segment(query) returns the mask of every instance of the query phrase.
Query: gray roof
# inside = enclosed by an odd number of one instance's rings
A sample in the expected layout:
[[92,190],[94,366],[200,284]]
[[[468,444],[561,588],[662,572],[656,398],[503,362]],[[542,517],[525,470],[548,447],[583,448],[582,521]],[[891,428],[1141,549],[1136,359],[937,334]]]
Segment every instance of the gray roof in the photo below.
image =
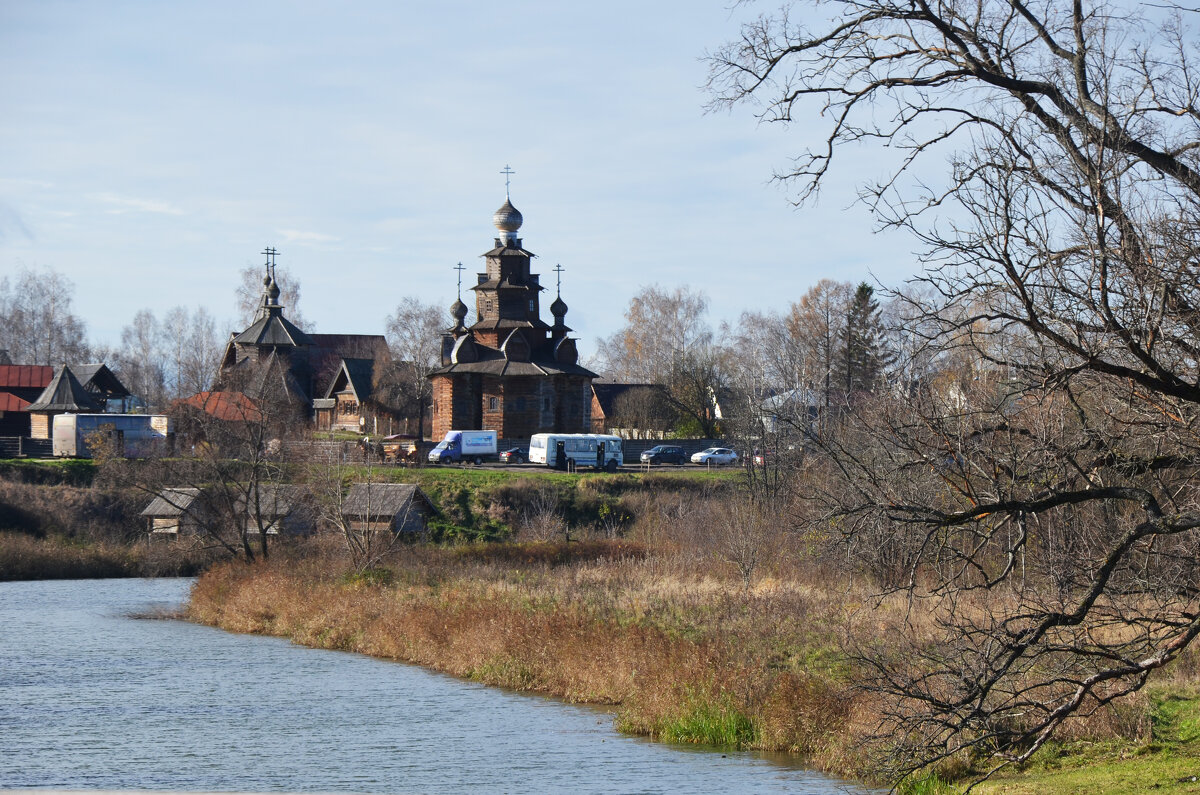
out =
[[380,517],[392,517],[404,512],[413,501],[419,501],[431,512],[435,512],[433,505],[425,494],[414,484],[371,483],[369,484],[357,483],[352,485],[341,509],[342,516],[355,517],[363,517],[368,515]]
[[[360,403],[369,400],[372,394],[372,386],[374,367],[374,361],[370,359],[350,358],[342,358],[339,372],[333,379],[325,393],[327,399],[343,389],[349,388]],[[338,385],[343,385],[340,390]]]
[[104,363],[90,363],[88,364],[75,364],[69,366],[71,371],[87,391],[114,397],[127,397],[131,394],[111,370]]
[[233,339],[234,343],[255,345],[302,346],[309,345],[311,341],[307,335],[284,317],[280,307],[270,306],[267,313]]
[[244,497],[239,497],[236,506],[237,513],[247,513],[247,504],[253,509],[256,504],[261,518],[273,519],[287,516],[297,509],[308,496],[307,492],[299,486],[286,484],[261,484],[255,489],[251,489],[248,500]]
[[475,373],[499,376],[533,376],[578,375],[590,378],[598,377],[595,373],[578,365],[553,362],[547,362],[542,360],[525,362],[513,361],[503,358],[494,358],[481,361],[462,363],[452,363],[431,372],[429,376],[460,373]]
[[192,487],[181,487],[177,488],[165,488],[153,499],[141,513],[142,516],[157,517],[169,517],[180,516],[188,510],[200,494],[200,489]]
[[103,411],[103,407],[83,386],[67,366],[63,365],[38,398],[26,408],[30,411],[95,412]]

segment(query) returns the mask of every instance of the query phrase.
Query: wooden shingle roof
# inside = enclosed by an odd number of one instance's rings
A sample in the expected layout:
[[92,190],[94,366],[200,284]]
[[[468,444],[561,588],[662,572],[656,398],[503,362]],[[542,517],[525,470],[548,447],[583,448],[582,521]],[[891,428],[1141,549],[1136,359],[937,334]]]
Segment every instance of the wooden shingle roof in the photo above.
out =
[[348,517],[394,517],[404,512],[413,501],[420,501],[430,513],[436,511],[427,496],[414,484],[372,483],[368,484],[356,483],[351,488],[343,504],[341,511],[342,515]]
[[83,386],[67,366],[63,365],[36,401],[27,406],[29,411],[96,412],[102,411],[103,407]]
[[200,494],[200,489],[192,487],[165,488],[157,495],[152,500],[141,513],[142,516],[153,517],[174,517],[182,515],[189,510]]

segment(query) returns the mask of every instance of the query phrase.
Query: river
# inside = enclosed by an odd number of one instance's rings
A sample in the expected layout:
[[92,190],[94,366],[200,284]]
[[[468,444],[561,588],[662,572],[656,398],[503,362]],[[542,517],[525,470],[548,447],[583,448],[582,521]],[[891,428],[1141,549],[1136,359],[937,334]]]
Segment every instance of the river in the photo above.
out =
[[865,791],[806,770],[785,758],[666,745],[619,734],[609,712],[477,685],[415,667],[352,654],[309,649],[275,638],[237,635],[177,620],[149,620],[135,616],[175,609],[186,599],[191,579],[14,582],[0,584],[0,788],[334,792],[605,792],[778,792],[827,794]]

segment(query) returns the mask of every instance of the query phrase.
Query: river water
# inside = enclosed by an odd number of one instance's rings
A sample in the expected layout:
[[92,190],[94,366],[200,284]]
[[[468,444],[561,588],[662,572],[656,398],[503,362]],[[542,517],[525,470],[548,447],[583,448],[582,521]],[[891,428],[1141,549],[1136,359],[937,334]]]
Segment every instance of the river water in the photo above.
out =
[[410,666],[350,654],[301,648],[281,639],[236,635],[175,620],[147,620],[133,615],[176,608],[186,599],[191,579],[0,582],[0,788],[454,793],[493,792],[756,792],[829,793],[863,792],[779,758],[666,745],[617,734],[608,712],[481,686]]

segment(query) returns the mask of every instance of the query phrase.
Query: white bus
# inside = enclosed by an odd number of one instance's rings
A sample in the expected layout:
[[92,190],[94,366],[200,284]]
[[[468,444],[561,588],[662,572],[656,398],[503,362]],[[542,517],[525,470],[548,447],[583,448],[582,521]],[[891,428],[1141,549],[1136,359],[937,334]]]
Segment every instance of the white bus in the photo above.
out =
[[[567,468],[567,461],[573,462],[575,467],[589,467],[615,472],[623,463],[623,444],[620,436],[601,434],[563,434],[542,433],[531,436],[528,460],[532,463],[540,463],[552,467]],[[560,462],[560,454],[565,457]]]

